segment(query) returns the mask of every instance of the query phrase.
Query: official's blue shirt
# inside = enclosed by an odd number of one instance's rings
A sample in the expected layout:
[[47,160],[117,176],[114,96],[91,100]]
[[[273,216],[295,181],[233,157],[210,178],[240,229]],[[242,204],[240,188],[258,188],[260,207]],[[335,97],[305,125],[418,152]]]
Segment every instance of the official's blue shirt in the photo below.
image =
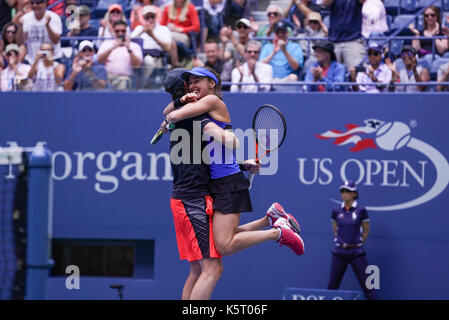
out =
[[[335,86],[333,82],[344,82],[346,69],[344,65],[341,64],[336,61],[332,61],[329,67],[327,74],[320,82],[326,82],[325,87],[327,91],[341,91],[343,87],[339,86]],[[314,78],[311,72],[311,69],[316,67],[320,64],[317,62],[310,67],[307,71],[305,78],[305,82],[314,82]],[[317,91],[317,85],[308,85],[308,91]]]
[[[281,79],[286,77],[292,73],[298,73],[300,69],[295,70],[291,67],[284,53],[280,49],[273,57],[269,63],[273,69],[273,78],[279,78]],[[301,46],[297,43],[292,42],[288,41],[286,48],[287,52],[298,62],[302,69],[304,59],[302,50]],[[259,60],[262,60],[268,56],[273,52],[274,48],[273,43],[268,43],[263,46],[261,51]]]
[[329,41],[334,42],[340,42],[349,41],[361,38],[362,18],[362,5],[359,0],[334,0],[330,8],[331,12],[330,13]]
[[[362,223],[369,221],[369,217],[366,208],[358,204],[357,201],[354,201],[351,208],[347,211],[344,205],[344,202],[337,208],[332,211],[332,221],[337,222],[337,238],[334,239],[335,245],[333,252],[343,254],[351,254],[351,255],[364,252],[362,244]],[[361,247],[348,249],[344,249],[341,247],[345,244],[359,245]]]

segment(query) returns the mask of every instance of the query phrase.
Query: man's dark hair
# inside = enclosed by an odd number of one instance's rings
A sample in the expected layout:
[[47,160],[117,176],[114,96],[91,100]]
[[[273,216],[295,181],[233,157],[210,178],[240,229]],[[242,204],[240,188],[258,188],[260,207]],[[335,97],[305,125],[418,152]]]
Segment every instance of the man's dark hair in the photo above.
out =
[[115,21],[113,24],[114,29],[117,25],[125,25],[123,26],[127,27],[126,21],[125,23],[123,20],[117,20],[119,21]]

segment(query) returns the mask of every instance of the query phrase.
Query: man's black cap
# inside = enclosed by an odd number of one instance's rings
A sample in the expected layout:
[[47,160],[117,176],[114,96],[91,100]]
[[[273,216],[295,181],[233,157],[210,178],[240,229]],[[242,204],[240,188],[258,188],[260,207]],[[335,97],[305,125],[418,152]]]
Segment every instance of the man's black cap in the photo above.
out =
[[317,48],[321,48],[331,54],[331,60],[333,61],[337,60],[336,57],[334,50],[334,45],[330,42],[326,40],[321,40],[314,44],[312,48],[315,50]]
[[277,31],[282,29],[283,30],[288,31],[288,24],[285,22],[281,20],[282,21],[277,22],[274,26],[274,31],[277,32]]
[[187,71],[188,70],[181,68],[177,68],[168,72],[165,77],[164,81],[164,85],[165,91],[171,94],[175,93],[184,86],[184,81],[181,76],[183,76],[181,75]]

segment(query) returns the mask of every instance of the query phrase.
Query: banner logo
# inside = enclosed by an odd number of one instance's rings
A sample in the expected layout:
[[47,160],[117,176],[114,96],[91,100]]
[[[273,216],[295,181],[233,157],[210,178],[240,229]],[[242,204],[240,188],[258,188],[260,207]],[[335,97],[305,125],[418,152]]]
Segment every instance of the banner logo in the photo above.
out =
[[438,196],[442,192],[443,192],[449,183],[449,164],[446,158],[436,149],[427,143],[416,138],[412,137],[410,127],[406,124],[400,121],[386,122],[376,119],[366,119],[363,126],[352,124],[345,124],[347,130],[343,132],[333,129],[316,135],[317,138],[324,140],[333,140],[333,144],[339,147],[350,146],[349,151],[354,152],[361,152],[368,148],[378,149],[393,152],[403,148],[409,148],[419,152],[427,157],[433,164],[436,170],[436,180],[432,187],[424,194],[412,200],[398,204],[383,206],[367,206],[367,209],[378,211],[388,211],[405,209],[417,206],[427,202]]

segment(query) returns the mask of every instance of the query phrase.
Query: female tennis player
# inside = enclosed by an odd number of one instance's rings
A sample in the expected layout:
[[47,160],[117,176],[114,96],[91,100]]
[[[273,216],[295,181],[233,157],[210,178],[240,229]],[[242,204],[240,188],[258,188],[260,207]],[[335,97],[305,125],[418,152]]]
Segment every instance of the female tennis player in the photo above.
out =
[[[209,168],[205,163],[194,164],[192,160],[196,156],[190,151],[189,162],[175,163],[171,161],[174,176],[173,183],[173,189],[170,203],[174,220],[178,248],[181,260],[188,260],[190,264],[190,272],[184,284],[182,295],[182,300],[202,300],[209,299],[222,272],[221,256],[215,249],[212,227],[212,218],[213,208],[208,186],[210,175]],[[192,147],[194,122],[198,121],[202,129],[208,128],[210,132],[214,132],[218,141],[234,140],[235,136],[231,132],[227,132],[213,123],[205,115],[185,120],[177,123],[177,128],[184,129],[189,135],[189,151],[196,150]],[[184,82],[181,78],[181,74],[185,72],[185,69],[174,69],[167,74],[164,82],[165,90],[171,94],[174,102],[185,94]],[[170,149],[182,142],[178,139],[171,138]],[[182,157],[183,148],[179,151]],[[166,124],[164,120],[164,130]]]
[[[304,251],[304,244],[301,237],[298,223],[291,215],[287,214],[280,204],[274,203],[269,209],[265,217],[241,226],[239,224],[241,212],[253,211],[248,189],[250,183],[244,176],[235,158],[235,154],[222,150],[223,157],[220,163],[212,162],[209,166],[211,178],[209,185],[213,198],[213,226],[215,246],[221,255],[228,255],[269,240],[274,240],[289,247],[298,255],[302,255]],[[176,111],[171,108],[166,109],[165,113],[169,112],[166,117],[166,121],[176,123],[186,119],[207,113],[210,119],[219,126],[225,129],[232,128],[231,120],[226,105],[222,100],[221,93],[221,82],[218,74],[212,69],[200,67],[196,67],[182,75],[187,82],[189,93],[181,98],[181,103],[188,103]],[[212,141],[207,144],[212,160],[214,150],[217,150],[216,142]],[[271,225],[272,229],[267,230],[261,230]],[[293,225],[287,220],[294,221]]]

